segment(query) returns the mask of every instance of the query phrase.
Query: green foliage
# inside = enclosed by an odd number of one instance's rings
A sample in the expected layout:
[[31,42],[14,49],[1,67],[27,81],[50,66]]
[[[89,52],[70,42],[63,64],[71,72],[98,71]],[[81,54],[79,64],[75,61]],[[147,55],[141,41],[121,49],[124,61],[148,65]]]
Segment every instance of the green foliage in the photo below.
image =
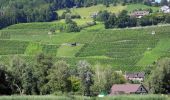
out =
[[69,79],[71,82],[72,87],[71,85],[72,89],[71,88],[72,91],[73,92],[77,92],[81,90],[81,81],[79,77],[75,76],[73,76],[73,75],[69,77]]
[[154,71],[152,73],[150,77],[149,86],[152,93],[156,93],[156,94],[160,93],[167,94],[170,92],[170,86],[169,88],[170,80],[170,76],[169,78],[170,72],[170,59],[168,58],[164,58],[166,59],[162,59],[159,61],[158,62],[156,65],[156,67]]
[[57,56],[60,57],[74,57],[77,52],[79,52],[79,50],[84,46],[80,44],[80,45],[75,46],[71,46],[71,44],[67,44],[65,45],[61,45],[57,50]]
[[[8,2],[10,1],[2,2],[7,4],[6,6],[2,5],[0,10],[3,10],[3,14],[0,17],[0,28],[3,28],[10,25],[18,23],[31,22],[36,22],[51,21],[59,18],[58,17],[58,16],[56,12],[55,13],[53,8],[52,10],[50,3],[48,1],[42,0],[38,2],[34,1],[25,0],[25,1],[18,0],[16,1],[12,1]],[[5,9],[2,9],[3,8]],[[10,19],[12,20],[9,20]]]
[[110,13],[109,15],[109,11],[108,13],[105,9],[105,11],[100,11],[96,17],[95,16],[95,20],[104,22],[104,21],[108,20]]
[[111,88],[113,84],[122,84],[126,82],[126,81],[123,75],[121,74],[123,73],[116,73],[111,66],[102,66],[99,64],[97,64],[94,68],[95,72],[94,77],[94,84],[92,88],[92,91],[96,94],[98,94],[104,91],[107,91],[105,92],[109,93]]
[[168,14],[165,19],[166,24],[167,23],[170,23],[170,15]]
[[93,83],[92,76],[93,78],[93,73],[90,65],[87,61],[83,60],[85,61],[79,61],[77,65],[77,69],[79,77],[81,81],[81,89],[83,90],[81,90],[85,96],[90,96],[91,94],[91,90],[90,89]]
[[[118,5],[116,6],[112,6],[106,7],[105,5],[99,4],[97,5],[93,5],[95,6],[88,7],[74,8],[70,9],[72,14],[75,15],[77,14],[81,16],[81,18],[89,19],[90,15],[91,14],[95,12],[107,10],[109,12],[116,13],[116,14],[123,10],[124,9],[128,8],[125,6]],[[56,12],[61,16],[65,10],[61,10],[63,9],[59,10]]]
[[57,50],[59,47],[59,45],[47,44],[49,45],[43,45],[42,51],[44,52],[42,53],[46,53],[44,54],[55,56],[57,52]]
[[42,46],[40,44],[36,43],[29,43],[29,44],[26,49],[25,54],[28,55],[36,55],[41,52],[42,52]]
[[10,77],[12,76],[8,73],[6,66],[2,64],[0,64],[0,82],[1,80],[0,87],[0,94],[3,95],[8,95],[12,94],[12,93],[11,85],[12,87],[11,82],[9,78]]
[[2,96],[1,95],[0,100],[72,100],[74,97],[74,100],[83,100],[81,99],[91,100],[91,97],[79,96],[70,96],[72,97],[65,95],[67,96],[58,95],[60,96],[48,95],[40,96],[34,95],[30,96],[24,95],[21,96],[14,95],[10,96]]
[[70,19],[71,20],[67,20],[66,23],[67,23],[66,28],[66,32],[80,32],[80,28],[78,27],[76,22],[75,22]]
[[105,99],[110,100],[166,100],[170,99],[166,96],[156,95],[126,95],[124,96],[116,96],[112,97],[112,96],[105,97]]
[[28,44],[28,42],[15,41],[14,39],[14,41],[6,40],[0,40],[0,54],[2,55],[17,54],[24,54],[25,51]]
[[109,93],[111,88],[113,84],[121,84],[126,83],[126,81],[123,75],[121,74],[123,73],[116,73],[111,66],[103,66],[99,64],[97,64],[96,66],[95,64],[94,71],[95,69],[94,73],[95,71],[94,78],[94,84],[92,88],[93,92],[96,94],[98,94],[104,91],[107,91],[105,92]]
[[49,86],[45,84],[49,83],[47,82],[49,81],[47,75],[48,77],[49,71],[52,67],[53,65],[52,58],[45,55],[41,53],[39,54],[38,54],[36,59],[36,63],[34,67],[35,73],[36,83],[35,81],[36,87],[35,87],[37,94],[49,94],[50,92]]
[[10,73],[11,73],[12,76],[10,77],[11,79],[11,88],[13,93],[26,94],[34,94],[35,90],[34,92],[34,85],[35,87],[34,81],[34,77],[32,67],[27,65],[23,59],[19,58],[21,57],[15,56],[14,57],[12,61],[11,68],[8,68]]
[[51,93],[54,93],[58,91],[67,92],[69,92],[71,87],[71,83],[69,79],[69,67],[67,63],[63,61],[60,61],[58,62],[51,68],[50,73],[48,77],[49,81],[47,85],[50,87],[51,91]]

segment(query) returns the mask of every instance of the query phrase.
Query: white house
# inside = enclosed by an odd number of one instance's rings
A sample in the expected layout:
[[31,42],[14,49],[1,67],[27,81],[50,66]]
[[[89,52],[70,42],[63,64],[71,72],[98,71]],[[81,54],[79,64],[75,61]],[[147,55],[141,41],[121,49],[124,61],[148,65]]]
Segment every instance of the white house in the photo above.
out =
[[162,6],[160,10],[160,11],[164,13],[170,13],[170,7],[165,5],[166,6]]

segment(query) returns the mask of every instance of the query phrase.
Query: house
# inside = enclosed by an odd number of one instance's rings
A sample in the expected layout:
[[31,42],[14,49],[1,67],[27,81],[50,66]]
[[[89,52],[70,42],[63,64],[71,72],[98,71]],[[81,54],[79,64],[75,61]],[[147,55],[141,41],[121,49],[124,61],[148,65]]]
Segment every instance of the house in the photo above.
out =
[[162,6],[160,9],[161,12],[166,13],[170,13],[170,7],[168,6]]
[[144,16],[149,15],[150,12],[148,11],[135,11],[131,13],[130,16],[133,17],[140,18]]
[[136,81],[143,82],[145,77],[145,73],[143,72],[136,72],[134,73],[125,73],[125,79],[132,81]]
[[112,86],[110,95],[114,95],[129,94],[147,94],[148,92],[144,85],[140,84],[132,84],[126,83],[128,84],[115,84]]

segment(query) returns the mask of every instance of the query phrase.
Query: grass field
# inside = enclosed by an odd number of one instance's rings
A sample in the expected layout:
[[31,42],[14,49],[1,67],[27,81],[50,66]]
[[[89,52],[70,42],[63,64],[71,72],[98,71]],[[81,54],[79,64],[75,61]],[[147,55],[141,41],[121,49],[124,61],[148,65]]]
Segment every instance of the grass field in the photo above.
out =
[[168,100],[170,99],[166,96],[156,95],[132,95],[130,96],[110,96],[102,98],[87,97],[79,96],[2,96],[1,95],[0,100],[104,100],[102,99],[107,100]]

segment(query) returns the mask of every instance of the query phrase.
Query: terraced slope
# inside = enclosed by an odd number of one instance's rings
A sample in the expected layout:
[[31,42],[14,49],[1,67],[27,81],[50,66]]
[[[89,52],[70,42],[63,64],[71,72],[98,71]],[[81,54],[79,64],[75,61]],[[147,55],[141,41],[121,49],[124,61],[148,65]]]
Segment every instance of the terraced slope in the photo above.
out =
[[[147,27],[145,28],[121,29],[105,30],[101,24],[85,29],[78,33],[67,33],[57,32],[50,36],[48,35],[49,27],[42,26],[41,28],[41,24],[33,23],[23,24],[14,25],[0,31],[3,35],[0,39],[0,62],[8,63],[12,55],[19,54],[25,59],[29,62],[31,62],[37,53],[42,52],[46,54],[51,55],[57,60],[66,60],[71,66],[75,66],[78,60],[85,60],[89,61],[92,65],[98,63],[105,65],[110,65],[117,70],[135,71],[139,71],[144,70],[146,66],[151,64],[158,59],[165,56],[170,56],[170,25],[161,26]],[[76,46],[71,46],[71,43],[76,43],[80,44]],[[51,22],[46,25],[53,24],[55,28],[55,22]],[[156,34],[152,34],[154,30]],[[39,24],[40,26],[35,26]]]

